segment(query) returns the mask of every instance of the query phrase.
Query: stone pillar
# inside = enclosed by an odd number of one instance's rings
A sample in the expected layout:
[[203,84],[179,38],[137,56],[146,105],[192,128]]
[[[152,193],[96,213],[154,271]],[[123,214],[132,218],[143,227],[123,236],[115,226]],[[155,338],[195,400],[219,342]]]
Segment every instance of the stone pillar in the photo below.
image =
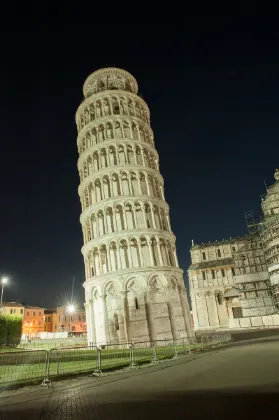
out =
[[196,299],[195,294],[192,294],[191,296],[192,308],[194,323],[194,328],[197,329],[199,328],[199,323],[197,314],[197,310]]
[[150,341],[152,341],[156,340],[156,333],[154,321],[152,314],[152,305],[148,300],[147,296],[145,294],[144,298],[145,302],[146,315],[148,328],[149,333]]
[[168,309],[170,321],[172,334],[174,340],[178,340],[180,337],[178,331],[177,332],[176,321],[174,312],[173,303],[168,299]]
[[107,295],[101,295],[100,297],[102,304],[103,323],[104,327],[105,339],[106,344],[109,344],[110,342],[110,335],[108,321],[107,309],[106,300]]
[[129,332],[129,315],[128,302],[127,295],[128,291],[126,290],[122,290],[121,293],[123,301],[123,305],[124,321],[124,327],[126,339],[127,342],[130,342],[131,338]]
[[185,286],[180,286],[179,289],[179,293],[182,310],[187,334],[188,337],[192,337],[194,335],[191,321],[190,316],[190,310],[189,306],[188,301],[186,298],[186,290]]

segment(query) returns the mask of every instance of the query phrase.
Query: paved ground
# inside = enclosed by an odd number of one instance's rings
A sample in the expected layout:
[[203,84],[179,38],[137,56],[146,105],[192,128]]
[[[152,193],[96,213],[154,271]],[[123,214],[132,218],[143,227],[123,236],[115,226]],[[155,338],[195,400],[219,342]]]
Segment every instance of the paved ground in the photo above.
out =
[[15,391],[5,391],[0,394],[0,419],[37,419],[66,420],[77,419],[111,420],[118,419],[158,419],[162,420],[195,419],[260,419],[279,418],[279,342],[278,337],[264,341],[255,341],[194,356],[184,356],[174,361],[162,363],[153,367],[143,368],[136,371],[108,375],[100,379],[87,377],[55,383],[53,389],[40,389],[36,387],[28,387]]

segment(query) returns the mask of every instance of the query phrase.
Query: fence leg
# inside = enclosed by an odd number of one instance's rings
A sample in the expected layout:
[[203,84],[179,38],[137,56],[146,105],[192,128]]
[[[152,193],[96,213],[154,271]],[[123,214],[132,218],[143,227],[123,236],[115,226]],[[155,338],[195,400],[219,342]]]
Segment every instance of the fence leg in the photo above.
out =
[[58,376],[60,372],[59,371],[59,359],[58,352],[56,352],[56,356],[57,368],[57,374]]
[[99,348],[97,348],[97,368],[93,371],[92,376],[97,376],[99,377],[103,375],[102,371],[101,370],[101,349]]
[[46,352],[46,356],[45,369],[45,375],[42,384],[39,386],[44,387],[52,387],[53,385],[49,378],[49,374],[50,360],[50,354],[47,350]]
[[139,367],[135,361],[134,360],[134,346],[132,343],[130,346],[130,359],[131,363],[129,367],[129,369],[135,368],[139,368]]
[[189,346],[188,353],[190,356],[191,352],[191,339],[189,339]]
[[156,344],[154,341],[153,346],[153,358],[152,363],[159,363],[159,361],[157,357],[156,348]]
[[173,355],[172,359],[177,359],[179,357],[177,351],[176,344],[175,340],[173,343],[174,347],[174,357]]

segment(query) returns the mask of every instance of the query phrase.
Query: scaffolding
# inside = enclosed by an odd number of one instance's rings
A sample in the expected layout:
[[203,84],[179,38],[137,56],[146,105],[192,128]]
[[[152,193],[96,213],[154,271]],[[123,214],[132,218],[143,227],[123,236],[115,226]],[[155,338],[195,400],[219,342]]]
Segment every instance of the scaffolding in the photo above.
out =
[[271,289],[272,292],[273,302],[278,313],[279,311],[279,284],[273,284],[270,267],[274,264],[279,263],[279,214],[271,215],[266,217],[262,217],[255,219],[253,211],[249,211],[245,213],[245,218],[249,234],[258,236],[260,245],[263,250],[263,254],[266,266]]

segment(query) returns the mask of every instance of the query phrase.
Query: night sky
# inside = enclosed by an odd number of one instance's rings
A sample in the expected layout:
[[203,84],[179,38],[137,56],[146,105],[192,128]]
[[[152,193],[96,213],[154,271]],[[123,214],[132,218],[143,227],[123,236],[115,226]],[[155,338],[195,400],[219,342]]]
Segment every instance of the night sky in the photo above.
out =
[[59,10],[59,16],[53,17],[50,12],[38,10],[24,16],[20,11],[9,21],[1,26],[1,140],[0,273],[11,276],[11,282],[4,292],[4,300],[21,300],[27,304],[48,307],[61,304],[66,294],[70,295],[72,279],[75,275],[75,294],[78,300],[83,301],[84,268],[81,253],[82,237],[79,219],[81,209],[77,191],[78,183],[75,112],[82,99],[82,85],[87,76],[100,67],[115,66],[123,68],[132,73],[139,83],[139,89],[151,111],[151,123],[160,160],[160,169],[165,181],[165,195],[171,210],[171,226],[177,237],[177,249],[180,266],[186,271],[190,263],[189,251],[192,238],[197,243],[246,234],[244,212],[249,210],[260,211],[260,195],[265,192],[264,182],[272,184],[274,170],[279,164],[279,36],[277,22],[261,18],[187,17],[182,27],[174,22],[160,26],[144,24],[107,26],[71,12]]

